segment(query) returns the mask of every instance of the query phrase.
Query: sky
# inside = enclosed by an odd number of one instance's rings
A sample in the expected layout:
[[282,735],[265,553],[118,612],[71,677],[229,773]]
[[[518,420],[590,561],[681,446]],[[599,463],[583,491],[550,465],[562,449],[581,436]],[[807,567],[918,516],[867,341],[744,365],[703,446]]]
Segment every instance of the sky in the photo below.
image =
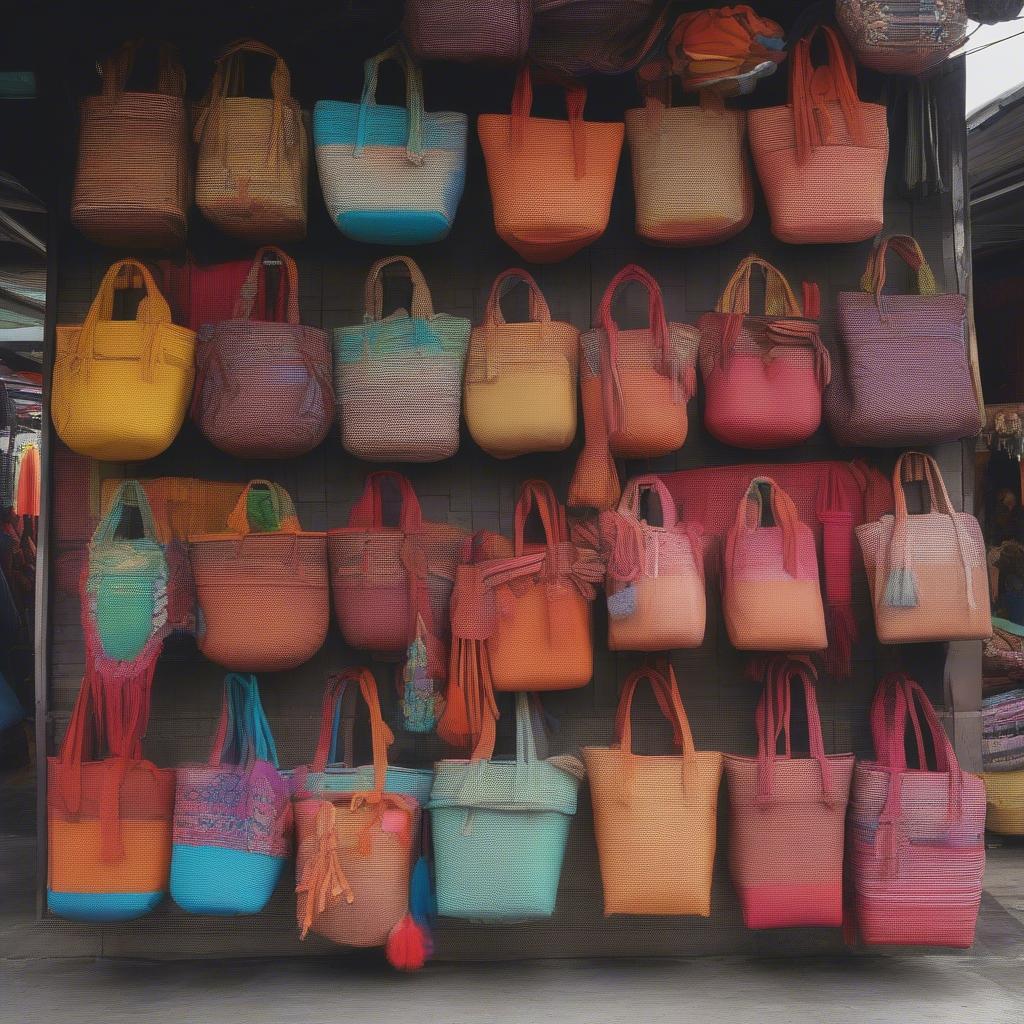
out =
[[[967,44],[967,88],[966,105],[968,115],[1009,90],[1024,83],[1024,33],[1012,39],[1005,38],[1024,31],[1024,17],[1016,20],[995,25],[972,26],[975,30]],[[1007,39],[972,55],[971,50],[1000,39]]]

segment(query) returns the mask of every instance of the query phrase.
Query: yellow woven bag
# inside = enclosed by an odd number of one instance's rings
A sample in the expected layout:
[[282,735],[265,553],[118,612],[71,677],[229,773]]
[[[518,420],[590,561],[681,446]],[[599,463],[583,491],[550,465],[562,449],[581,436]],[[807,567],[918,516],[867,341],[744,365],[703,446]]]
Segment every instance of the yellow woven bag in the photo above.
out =
[[987,806],[986,828],[992,832],[1005,835],[1024,835],[1024,770],[1017,771],[981,773],[981,777],[985,785]]
[[[51,412],[57,433],[67,446],[79,454],[104,461],[142,461],[159,455],[173,442],[188,410],[192,391],[195,332],[172,324],[170,310],[147,268],[135,259],[116,261],[105,275],[83,324],[76,326],[58,326],[56,359],[53,374]],[[116,290],[141,287],[146,291],[132,320],[113,319]]]

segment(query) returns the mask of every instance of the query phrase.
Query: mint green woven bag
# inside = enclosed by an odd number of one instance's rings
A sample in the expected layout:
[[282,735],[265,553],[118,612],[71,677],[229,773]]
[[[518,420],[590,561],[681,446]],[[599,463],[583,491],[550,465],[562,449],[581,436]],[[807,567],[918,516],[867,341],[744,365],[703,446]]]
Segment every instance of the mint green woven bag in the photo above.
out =
[[577,808],[577,790],[586,770],[578,757],[562,755],[542,760],[538,757],[536,739],[540,705],[535,696],[532,710],[528,694],[519,692],[516,703],[517,757],[515,761],[492,760],[494,737],[482,739],[470,760],[446,760],[437,764],[430,802],[438,912],[442,916],[494,922],[548,917],[554,912],[569,826]]

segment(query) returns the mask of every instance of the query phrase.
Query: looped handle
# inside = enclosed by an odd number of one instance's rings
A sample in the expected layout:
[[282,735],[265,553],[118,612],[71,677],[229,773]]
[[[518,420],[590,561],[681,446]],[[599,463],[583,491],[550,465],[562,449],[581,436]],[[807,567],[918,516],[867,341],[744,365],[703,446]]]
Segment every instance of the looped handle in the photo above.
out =
[[632,703],[639,684],[645,680],[649,682],[661,712],[672,726],[674,742],[685,761],[697,756],[688,719],[680,698],[674,669],[667,665],[668,677],[652,666],[644,666],[634,671],[625,681],[616,714],[615,729],[615,743],[624,752],[632,753],[632,736],[631,715]]
[[[112,101],[124,93],[138,53],[147,43],[142,40],[128,40],[103,62],[101,68],[102,96]],[[180,98],[185,96],[185,74],[177,56],[177,49],[171,43],[161,42],[155,44],[158,60],[157,76],[154,93]]]
[[358,158],[364,155],[368,113],[368,108],[376,105],[380,65],[393,59],[403,68],[406,87],[408,119],[408,127],[406,143],[406,156],[410,163],[418,166],[423,163],[423,127],[424,105],[422,74],[418,65],[409,54],[403,45],[399,43],[364,61],[364,81],[360,104],[355,145],[353,156]]
[[716,312],[738,314],[744,316],[750,315],[750,283],[753,270],[758,267],[763,273],[765,283],[764,312],[765,317],[803,317],[804,313],[786,277],[772,264],[755,254],[750,254],[741,261],[726,285],[716,305]]
[[383,484],[392,483],[400,496],[399,529],[405,533],[417,532],[422,526],[422,513],[419,501],[411,482],[401,473],[391,470],[382,470],[368,473],[361,497],[350,512],[347,526],[369,529],[385,529],[384,500]]
[[[539,760],[536,731],[542,715],[542,709],[537,695],[520,691],[516,694],[515,711],[517,752],[516,759],[519,764],[537,763]],[[485,716],[485,726],[470,756],[471,761],[490,760],[493,756],[496,737],[493,716]]]
[[515,508],[514,525],[514,556],[518,557],[524,554],[524,529],[526,521],[531,511],[536,508],[543,527],[548,555],[554,565],[556,546],[568,539],[568,531],[564,507],[558,501],[550,485],[546,481],[535,479],[524,482]]
[[669,334],[662,293],[659,285],[652,275],[643,268],[635,264],[629,264],[621,269],[610,281],[602,297],[597,314],[597,323],[610,337],[618,330],[612,315],[612,308],[615,297],[619,289],[629,283],[634,282],[642,286],[648,292],[648,317],[649,325],[662,359],[667,357],[669,345]]
[[215,71],[211,84],[209,94],[210,99],[227,97],[232,94],[241,94],[244,90],[244,77],[241,59],[243,54],[255,54],[270,57],[275,61],[271,77],[271,91],[273,99],[279,103],[292,103],[290,70],[276,50],[261,42],[250,38],[235,41],[227,46],[218,57]]
[[[586,134],[584,129],[583,116],[588,91],[582,85],[574,84],[565,87],[566,107],[573,151],[575,178],[580,181],[586,174]],[[524,64],[517,75],[511,103],[510,132],[510,141],[517,149],[524,144],[526,125],[532,111],[533,99],[533,86],[531,70],[529,64]]]
[[937,284],[933,273],[917,240],[910,235],[893,235],[879,241],[869,256],[865,270],[860,282],[861,290],[875,295],[877,304],[881,302],[881,297],[886,281],[886,259],[889,252],[894,252],[915,272],[918,294],[928,296],[937,294]]
[[140,481],[133,479],[126,479],[119,484],[106,513],[96,528],[91,541],[92,545],[107,543],[114,540],[122,519],[125,507],[131,505],[138,509],[141,521],[144,538],[156,544],[160,543],[159,537],[148,496]]
[[630,479],[619,502],[618,511],[640,521],[645,521],[641,514],[641,502],[644,494],[651,492],[657,495],[661,513],[662,527],[667,530],[673,530],[678,524],[678,512],[674,499],[661,478],[655,474],[645,474]]
[[784,568],[789,575],[795,578],[798,572],[797,549],[799,514],[790,496],[770,477],[755,477],[750,482],[743,498],[738,505],[735,521],[728,535],[726,545],[726,565],[732,570],[734,565],[736,538],[742,533],[749,533],[761,527],[764,513],[764,501],[762,487],[768,489],[774,523],[782,530],[783,542]]
[[364,308],[368,319],[378,321],[383,319],[383,283],[380,278],[381,272],[390,265],[400,265],[405,268],[413,287],[410,313],[414,317],[427,320],[433,319],[434,313],[431,294],[425,278],[416,262],[409,257],[398,255],[377,260],[372,266],[366,280],[364,292]]
[[[301,529],[294,506],[288,493],[277,484],[265,479],[253,479],[246,484],[227,521],[229,531],[244,537],[254,532],[259,533],[275,532],[295,534],[301,533]],[[268,530],[253,525],[250,507],[250,496],[258,490],[265,493],[272,517],[277,525]]]
[[524,283],[529,291],[529,322],[549,324],[551,320],[549,307],[535,279],[526,270],[519,268],[509,268],[498,275],[492,285],[485,308],[484,326],[504,325],[506,321],[501,306],[502,299],[516,283]]
[[255,761],[266,761],[279,768],[276,746],[262,704],[255,675],[231,673],[225,677],[221,713],[209,759],[210,767],[227,764],[249,766]]
[[266,293],[266,258],[272,255],[280,260],[285,278],[285,286],[287,293],[287,304],[285,316],[285,322],[292,325],[299,325],[298,282],[297,264],[292,258],[277,246],[269,245],[260,248],[255,255],[248,274],[242,285],[233,310],[233,319],[252,319],[260,291],[261,279]]

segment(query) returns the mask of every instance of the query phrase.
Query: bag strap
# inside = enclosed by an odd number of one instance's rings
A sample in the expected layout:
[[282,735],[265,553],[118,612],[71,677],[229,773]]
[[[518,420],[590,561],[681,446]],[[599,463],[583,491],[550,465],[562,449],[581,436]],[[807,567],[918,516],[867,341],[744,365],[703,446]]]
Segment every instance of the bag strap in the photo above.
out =
[[782,530],[783,544],[784,568],[794,579],[797,575],[797,545],[799,514],[790,496],[771,478],[761,476],[752,479],[743,498],[738,505],[735,520],[726,540],[726,564],[731,570],[734,566],[736,540],[741,533],[749,533],[761,527],[764,511],[763,487],[767,488],[775,524]]
[[640,683],[647,680],[650,684],[662,713],[672,726],[674,741],[684,760],[694,759],[696,752],[688,719],[680,698],[674,670],[668,665],[668,678],[652,666],[638,668],[629,676],[624,684],[616,715],[615,730],[615,745],[625,752],[632,753],[632,738],[631,709],[636,690]]
[[641,501],[645,492],[652,492],[657,495],[662,516],[662,527],[667,530],[674,529],[678,524],[678,510],[670,492],[661,477],[655,474],[645,474],[630,479],[619,502],[618,511],[645,523],[647,521],[641,518]]
[[928,296],[937,295],[937,284],[933,273],[917,240],[908,235],[893,235],[878,241],[869,257],[860,282],[861,290],[875,295],[877,304],[881,305],[881,298],[886,280],[886,258],[889,252],[894,252],[915,272],[918,294]]
[[518,283],[524,283],[529,291],[529,322],[549,324],[551,320],[549,307],[535,279],[526,270],[519,268],[509,268],[498,275],[492,285],[485,308],[483,326],[505,325],[506,321],[501,308],[501,299]]
[[564,507],[560,505],[550,485],[545,480],[534,479],[525,482],[522,486],[515,510],[514,521],[514,557],[518,558],[524,554],[524,530],[526,521],[531,511],[536,508],[542,524],[549,556],[553,561],[555,557],[554,548],[568,538],[567,526]]
[[120,482],[107,510],[97,527],[90,542],[94,545],[113,541],[121,523],[125,508],[130,505],[136,507],[139,511],[144,538],[156,544],[160,543],[156,526],[148,496],[140,481],[133,479],[127,479]]
[[[516,694],[515,705],[516,739],[517,750],[516,759],[517,764],[530,764],[539,762],[535,729],[535,717],[531,712],[531,700],[536,701],[539,708],[539,699],[534,695],[521,691]],[[470,756],[471,761],[492,760],[496,738],[493,719],[489,719],[489,728],[485,728],[478,740]]]
[[765,283],[764,317],[801,317],[805,315],[786,277],[772,264],[755,254],[750,254],[741,261],[726,285],[716,305],[716,311],[720,313],[731,313],[746,316],[750,314],[750,285],[752,272],[756,267],[762,271]]
[[[268,480],[260,478],[249,481],[244,488],[228,518],[227,525],[231,532],[244,536],[254,533],[279,532],[295,534],[302,532],[291,496],[280,486]],[[259,529],[251,520],[250,498],[257,493],[265,493],[273,517],[278,525],[270,530]]]
[[364,294],[365,317],[369,321],[378,321],[383,319],[383,283],[380,278],[381,272],[390,265],[399,265],[404,267],[412,283],[413,288],[410,313],[413,317],[429,320],[435,316],[430,290],[422,272],[416,262],[409,257],[398,255],[377,260],[372,266],[366,280]]
[[398,527],[401,531],[408,534],[419,530],[423,523],[420,502],[410,481],[401,473],[391,470],[379,470],[367,475],[362,495],[351,511],[348,520],[348,526],[369,529],[381,529],[386,527],[384,512],[383,485],[389,481],[397,490],[401,500]]
[[406,140],[406,159],[417,167],[423,164],[423,129],[424,104],[422,74],[420,68],[400,42],[364,62],[364,82],[360,103],[355,145],[352,156],[359,158],[364,156],[369,108],[375,106],[380,66],[387,61],[394,60],[403,68],[405,78],[408,119],[408,128]]
[[[587,95],[586,88],[579,84],[565,86],[566,107],[572,145],[576,181],[586,176],[586,135],[583,118]],[[532,110],[533,100],[533,84],[530,66],[524,63],[516,78],[511,104],[510,129],[510,144],[519,149],[524,145],[526,126]]]
[[181,98],[185,95],[185,75],[177,55],[177,50],[172,44],[165,42],[149,44],[142,40],[131,40],[125,42],[120,48],[106,58],[101,65],[101,95],[108,100],[116,99],[126,91],[127,81],[134,67],[136,54],[146,45],[155,45],[158,61],[157,76],[154,91],[158,94]]
[[268,245],[260,248],[254,258],[247,276],[242,285],[231,316],[235,319],[252,319],[261,292],[266,296],[266,258],[275,257],[281,262],[287,299],[285,322],[292,325],[299,325],[298,282],[297,266],[293,258],[276,246]]
[[221,712],[208,763],[212,767],[227,765],[249,766],[255,761],[266,761],[279,768],[276,746],[261,702],[256,676],[231,673],[225,676]]

